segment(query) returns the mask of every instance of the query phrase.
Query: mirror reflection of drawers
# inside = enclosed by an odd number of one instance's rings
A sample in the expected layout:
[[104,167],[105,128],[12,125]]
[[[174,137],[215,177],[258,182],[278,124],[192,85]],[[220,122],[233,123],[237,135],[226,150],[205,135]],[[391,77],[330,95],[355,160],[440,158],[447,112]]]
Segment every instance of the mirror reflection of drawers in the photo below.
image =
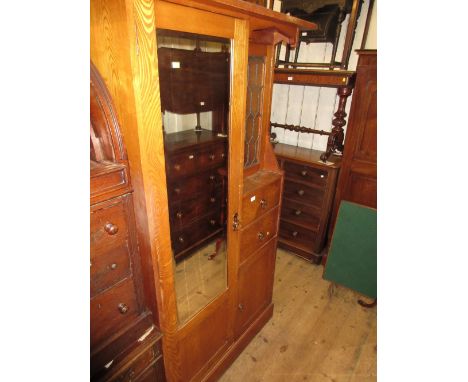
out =
[[192,130],[165,135],[166,171],[170,227],[172,248],[176,259],[178,260],[216,236],[221,233],[224,225],[224,212],[226,208],[227,152],[227,141],[226,137],[220,137],[208,130],[203,130],[198,133]]

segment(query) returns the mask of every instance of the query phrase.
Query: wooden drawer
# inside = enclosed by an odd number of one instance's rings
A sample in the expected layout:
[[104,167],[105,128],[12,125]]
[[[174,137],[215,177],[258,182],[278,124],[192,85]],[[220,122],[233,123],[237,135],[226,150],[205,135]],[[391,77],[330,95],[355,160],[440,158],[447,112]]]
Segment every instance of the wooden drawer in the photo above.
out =
[[102,253],[91,251],[90,284],[91,297],[115,284],[126,277],[130,275],[130,261],[128,243],[126,242],[121,245],[107,252]]
[[250,255],[256,251],[267,242],[277,235],[277,225],[279,209],[278,207],[273,209],[255,222],[241,230],[240,241],[241,254],[240,255],[240,263],[247,259]]
[[310,205],[298,202],[288,199],[284,199],[282,204],[281,213],[281,218],[296,223],[307,226],[310,230],[318,231],[320,226],[320,221],[321,209]]
[[110,381],[123,382],[140,381],[145,379],[141,379],[145,374],[146,369],[156,361],[161,355],[161,349],[160,340],[153,345],[153,346],[146,350],[139,356],[127,367],[115,377],[110,379]]
[[284,164],[285,177],[291,179],[300,180],[312,184],[319,186],[325,186],[327,182],[328,176],[328,171],[320,169],[317,169],[313,167],[300,164],[288,161],[285,161]]
[[201,150],[196,148],[184,150],[183,152],[176,154],[171,154],[167,160],[166,164],[167,166],[167,177],[173,179],[191,175],[197,172],[201,172],[206,170],[224,166],[226,162],[226,150],[224,144],[219,144],[206,147]]
[[165,376],[163,360],[161,357],[158,361],[157,361],[140,376],[136,381],[137,382],[164,382],[166,381]]
[[199,158],[198,165],[201,170],[215,167],[224,166],[226,161],[226,150],[224,144],[219,144],[214,146],[209,147],[199,153]]
[[115,198],[111,203],[103,203],[92,207],[90,219],[90,238],[91,252],[104,253],[124,245],[128,236],[128,226],[125,207],[124,204],[124,197]]
[[91,299],[90,307],[91,319],[91,346],[92,348],[128,324],[138,316],[138,307],[137,298],[132,277],[129,277],[111,288]]
[[173,250],[176,255],[189,248],[221,228],[220,216],[220,212],[217,211],[209,215],[207,215],[187,226],[182,230],[172,232],[171,237]]
[[323,202],[324,194],[324,189],[320,189],[313,187],[308,186],[302,183],[296,182],[289,180],[285,180],[284,186],[283,199],[289,199],[314,206],[321,207]]
[[169,203],[189,198],[201,190],[211,192],[222,184],[223,179],[223,175],[226,171],[224,168],[220,167],[219,168],[215,168],[192,177],[176,180],[168,184],[168,188],[167,188]]
[[214,190],[214,192],[205,192],[200,194],[196,194],[193,198],[186,200],[181,200],[170,204],[169,209],[171,226],[175,229],[181,229],[199,217],[215,210],[220,211],[222,203],[222,190],[219,188]]
[[317,235],[317,233],[313,231],[291,223],[281,220],[280,223],[280,228],[279,237],[293,243],[298,246],[304,249],[313,250],[315,246]]
[[281,177],[278,180],[263,187],[249,192],[243,196],[242,205],[242,224],[245,226],[279,204],[281,187]]

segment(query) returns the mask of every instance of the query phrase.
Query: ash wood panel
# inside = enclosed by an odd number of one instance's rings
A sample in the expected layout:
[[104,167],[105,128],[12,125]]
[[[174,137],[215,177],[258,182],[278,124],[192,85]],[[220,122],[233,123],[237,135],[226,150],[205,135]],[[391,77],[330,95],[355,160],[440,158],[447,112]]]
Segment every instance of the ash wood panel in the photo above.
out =
[[329,294],[329,282],[322,279],[323,268],[311,265],[280,248],[277,253],[273,300],[275,307],[273,317],[263,328],[219,380],[220,382],[261,381],[281,382],[285,381],[344,382],[353,381],[376,382],[376,309],[365,309],[357,304],[358,295],[353,291],[338,287],[333,294]]

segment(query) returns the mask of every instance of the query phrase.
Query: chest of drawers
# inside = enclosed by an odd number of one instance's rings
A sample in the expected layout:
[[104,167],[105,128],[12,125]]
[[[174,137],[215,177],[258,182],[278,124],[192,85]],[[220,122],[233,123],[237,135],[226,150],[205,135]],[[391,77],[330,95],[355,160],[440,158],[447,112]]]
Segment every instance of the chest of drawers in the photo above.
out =
[[217,235],[221,235],[225,217],[224,217],[226,202],[225,180],[226,174],[226,138],[215,134],[208,130],[197,132],[190,130],[165,135],[166,171],[172,248],[174,252],[175,259],[179,260]]
[[284,171],[285,176],[279,235],[279,246],[289,250],[310,261],[320,263],[322,257],[321,253],[326,243],[327,226],[329,222],[336,185],[337,178],[341,160],[337,157],[331,157],[326,165],[319,160],[321,152],[317,151],[283,144],[276,144],[275,150],[280,166]]
[[134,198],[125,148],[110,98],[96,69],[92,65],[91,70],[90,95],[91,127],[90,132],[91,144],[90,167],[90,356],[90,380],[95,381],[142,381],[145,374],[154,369],[161,355],[161,335],[156,328],[155,319],[145,296],[145,287],[141,268],[144,251],[139,249],[134,209]]

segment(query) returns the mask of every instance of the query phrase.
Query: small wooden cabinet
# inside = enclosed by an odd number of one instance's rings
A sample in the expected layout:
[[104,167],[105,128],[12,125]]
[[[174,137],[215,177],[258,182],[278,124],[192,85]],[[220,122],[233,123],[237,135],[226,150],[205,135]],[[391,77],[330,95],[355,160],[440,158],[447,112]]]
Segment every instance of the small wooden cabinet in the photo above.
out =
[[342,168],[339,178],[333,212],[331,230],[333,229],[341,200],[346,200],[373,208],[377,208],[377,50],[358,50],[359,58],[357,68],[355,91],[351,108],[345,143]]
[[332,156],[326,164],[319,159],[322,152],[283,144],[277,144],[274,151],[285,174],[285,180],[281,213],[281,220],[279,234],[279,246],[289,250],[306,259],[319,264],[322,257],[321,253],[326,243],[328,222],[329,223],[341,158]]

